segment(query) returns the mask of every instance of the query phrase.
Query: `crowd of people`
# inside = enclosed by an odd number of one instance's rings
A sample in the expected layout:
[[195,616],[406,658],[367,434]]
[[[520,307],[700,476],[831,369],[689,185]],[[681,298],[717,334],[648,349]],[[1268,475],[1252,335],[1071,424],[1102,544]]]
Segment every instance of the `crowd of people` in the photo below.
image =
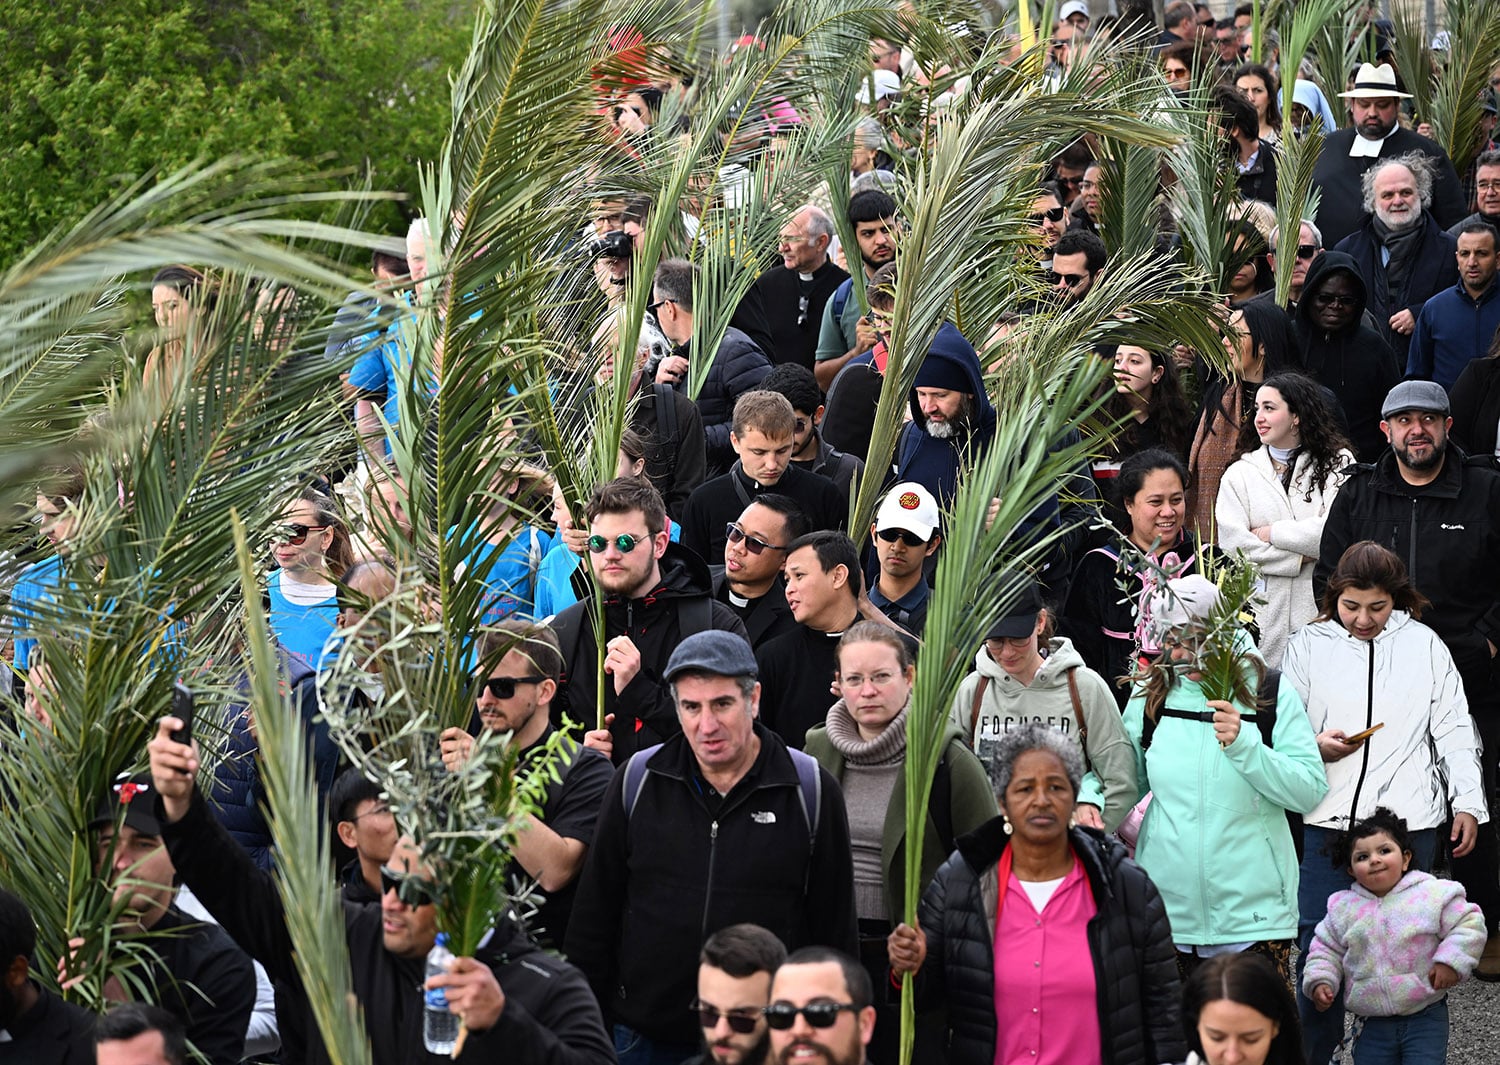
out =
[[[267,616],[331,823],[353,988],[376,1063],[436,1061],[423,1022],[434,1001],[463,1020],[459,1059],[536,1064],[895,1065],[903,994],[912,996],[917,1063],[1330,1063],[1351,1026],[1354,1061],[1443,1061],[1450,989],[1467,976],[1500,981],[1500,841],[1490,814],[1500,756],[1500,369],[1500,148],[1455,160],[1413,126],[1388,24],[1374,25],[1374,53],[1341,83],[1282,68],[1274,39],[1249,63],[1253,14],[1176,0],[1154,51],[1166,94],[1214,80],[1211,115],[1241,196],[1230,237],[1246,259],[1222,293],[1223,354],[1125,343],[1087,355],[1113,364],[1087,461],[1015,533],[1049,545],[978,647],[941,648],[974,664],[947,704],[921,841],[908,838],[909,723],[932,597],[945,544],[977,533],[950,525],[953,501],[1009,414],[986,385],[1003,320],[971,334],[944,320],[922,353],[891,462],[871,452],[901,269],[900,142],[887,116],[925,75],[901,41],[872,38],[866,115],[853,132],[845,218],[824,199],[786,212],[773,265],[741,297],[714,352],[691,352],[705,272],[688,257],[663,256],[651,279],[646,320],[621,328],[654,202],[645,196],[596,203],[576,235],[609,308],[595,335],[632,397],[616,470],[575,509],[542,461],[505,465],[468,567],[481,586],[472,722],[430,736],[433,756],[460,772],[485,734],[507,734],[522,767],[548,762],[546,790],[510,845],[511,870],[535,883],[534,906],[507,909],[475,950],[433,975],[424,968],[438,938],[432,856],[399,827],[384,782],[345,764],[323,711],[342,636],[353,615],[400,584],[389,540],[414,535],[391,454],[413,368],[405,334],[379,307],[346,305],[329,354],[358,354],[344,383],[358,459],[339,481],[310,477],[285,499],[264,564]],[[111,948],[127,959],[98,1018],[63,998],[91,975],[70,956],[42,975],[28,901],[0,886],[0,1062],[183,1065],[190,1046],[211,1063],[328,1061],[277,880],[253,715],[241,702],[223,722],[223,749],[208,759],[175,713],[161,720],[141,772],[101,796],[88,847],[120,910]],[[1087,137],[1039,166],[1024,250],[1044,296],[1015,317],[1076,305],[1111,268],[1110,202],[1128,176]],[[51,730],[47,605],[66,583],[86,476],[80,468],[36,498],[47,551],[10,588],[21,729]],[[152,306],[164,341],[145,365],[146,383],[168,393],[213,310],[210,278],[185,264],[152,278]],[[1321,126],[1317,211],[1292,234],[1275,230],[1279,146]],[[669,112],[674,86],[640,84],[612,102],[609,133],[629,144]],[[404,244],[375,252],[374,277],[397,293],[427,277],[432,236],[419,217]],[[1087,3],[1060,7],[1049,60],[1060,74],[1086,60],[1098,28]],[[1238,663],[1231,678],[1209,676],[1204,649],[1228,616]],[[1256,568],[1254,599],[1230,604],[1217,580],[1230,558]],[[851,498],[868,476],[882,487],[868,529],[848,527]],[[908,864],[926,885],[916,919],[903,920]],[[1290,302],[1277,303],[1276,259],[1292,258]],[[291,328],[273,291],[262,308],[267,329]],[[1491,137],[1500,65],[1480,102]],[[1282,79],[1295,78],[1294,113],[1279,110]],[[610,347],[640,328],[634,355]]]

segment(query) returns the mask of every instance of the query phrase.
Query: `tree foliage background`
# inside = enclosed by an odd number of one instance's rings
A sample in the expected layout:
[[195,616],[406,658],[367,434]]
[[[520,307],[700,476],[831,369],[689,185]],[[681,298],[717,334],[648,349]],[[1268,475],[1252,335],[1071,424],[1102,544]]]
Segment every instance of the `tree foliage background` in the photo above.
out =
[[[370,168],[372,186],[417,194],[417,161],[437,155],[449,124],[449,75],[468,49],[473,5],[387,0],[6,0],[0,46],[0,260],[8,263],[54,228],[71,224],[143,172],[173,170],[193,161],[243,153],[260,158],[288,157],[335,167]],[[373,223],[393,231],[403,227],[395,205],[385,205]]]

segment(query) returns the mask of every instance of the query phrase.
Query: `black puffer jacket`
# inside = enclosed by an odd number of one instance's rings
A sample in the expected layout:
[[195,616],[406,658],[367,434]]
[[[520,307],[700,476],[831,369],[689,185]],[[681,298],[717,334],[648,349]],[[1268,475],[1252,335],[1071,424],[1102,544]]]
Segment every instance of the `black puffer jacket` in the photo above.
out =
[[[1185,1059],[1187,1051],[1179,1018],[1180,992],[1170,928],[1162,900],[1146,874],[1127,857],[1122,845],[1091,830],[1073,829],[1070,843],[1083,862],[1098,911],[1087,927],[1096,980],[1102,1061],[1107,1065],[1148,1065]],[[994,916],[999,887],[997,864],[1008,840],[998,817],[957,841],[957,851],[940,869],[921,900],[920,921],[927,940],[927,959],[917,981],[919,1004],[942,1002],[947,1006],[949,1028],[947,1054],[948,1065],[991,1065],[996,1054],[997,1026],[994,999]],[[1067,1024],[1067,1018],[1044,1019],[1044,1023]]]
[[715,355],[697,399],[706,438],[708,477],[717,476],[727,471],[735,456],[729,439],[734,405],[739,396],[756,388],[771,370],[771,360],[749,335],[732,326],[727,329]]

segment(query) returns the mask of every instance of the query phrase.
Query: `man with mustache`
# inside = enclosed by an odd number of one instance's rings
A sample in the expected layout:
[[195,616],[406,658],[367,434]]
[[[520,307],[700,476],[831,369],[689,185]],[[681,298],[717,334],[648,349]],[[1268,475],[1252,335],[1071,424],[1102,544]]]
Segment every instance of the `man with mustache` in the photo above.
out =
[[1369,290],[1368,308],[1379,331],[1391,346],[1400,364],[1405,366],[1417,316],[1428,299],[1458,283],[1456,243],[1429,211],[1433,203],[1434,176],[1430,160],[1419,152],[1411,152],[1394,159],[1379,159],[1364,173],[1361,185],[1368,217],[1362,227],[1338,243],[1335,249],[1351,255]]
[[858,961],[827,947],[808,947],[794,951],[776,972],[766,1013],[774,1065],[865,1065],[867,1047],[873,1035],[876,1015],[870,978]]
[[1399,126],[1400,101],[1411,96],[1399,91],[1395,71],[1389,64],[1374,65],[1366,63],[1359,68],[1353,88],[1339,96],[1347,101],[1354,124],[1326,134],[1312,180],[1322,191],[1316,222],[1330,248],[1358,229],[1362,221],[1360,202],[1361,177],[1376,159],[1390,159],[1415,151],[1432,160],[1435,177],[1432,194],[1432,212],[1442,226],[1452,226],[1466,214],[1466,201],[1454,167],[1442,148],[1434,141]]
[[773,933],[755,924],[736,924],[720,930],[707,939],[700,955],[696,1009],[706,1051],[688,1065],[767,1065],[769,1058],[769,1029],[763,1013],[769,1000],[773,975],[786,959],[786,948]]
[[[1434,381],[1404,381],[1392,388],[1383,402],[1381,427],[1391,447],[1376,463],[1352,466],[1325,523],[1314,581],[1316,595],[1320,597],[1345,550],[1359,541],[1372,540],[1392,549],[1402,558],[1417,589],[1433,604],[1422,616],[1449,649],[1460,672],[1471,715],[1483,743],[1482,764],[1487,788],[1493,788],[1500,745],[1500,689],[1496,685],[1496,654],[1500,644],[1500,474],[1489,467],[1489,457],[1472,460],[1447,440],[1452,423],[1447,393]],[[1496,887],[1500,853],[1493,821],[1481,827],[1478,842],[1470,855],[1453,859],[1453,872],[1485,914],[1489,939],[1477,972],[1481,978],[1500,979],[1500,891]]]
[[1500,235],[1488,222],[1467,222],[1457,235],[1457,260],[1460,282],[1428,299],[1417,318],[1406,369],[1407,377],[1435,380],[1450,390],[1469,362],[1484,357],[1500,324],[1500,287],[1495,284]]

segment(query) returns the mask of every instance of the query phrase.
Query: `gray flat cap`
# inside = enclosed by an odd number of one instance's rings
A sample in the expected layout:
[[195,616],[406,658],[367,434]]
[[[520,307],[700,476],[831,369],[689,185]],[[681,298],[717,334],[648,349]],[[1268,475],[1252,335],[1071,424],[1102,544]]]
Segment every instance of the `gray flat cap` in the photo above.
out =
[[707,630],[690,636],[679,644],[670,657],[664,675],[669,682],[679,674],[690,671],[733,677],[747,676],[754,677],[758,675],[757,663],[749,643],[736,633],[722,630]]
[[1434,412],[1446,415],[1450,413],[1449,397],[1442,385],[1431,381],[1407,380],[1394,386],[1383,401],[1381,412],[1382,419],[1388,419],[1396,413],[1413,410]]

